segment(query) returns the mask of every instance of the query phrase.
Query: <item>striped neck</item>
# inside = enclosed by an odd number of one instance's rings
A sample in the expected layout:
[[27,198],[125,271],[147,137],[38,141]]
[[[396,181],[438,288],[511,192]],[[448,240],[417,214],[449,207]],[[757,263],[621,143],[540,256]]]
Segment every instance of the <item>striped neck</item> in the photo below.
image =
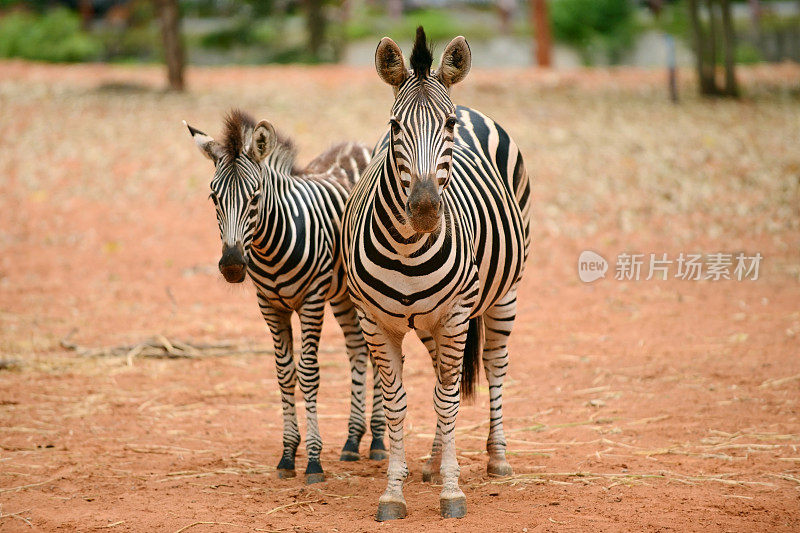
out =
[[253,241],[251,246],[253,251],[265,259],[273,259],[279,251],[284,236],[292,224],[287,205],[283,198],[288,187],[291,177],[269,165],[270,158],[261,163],[261,181],[262,193],[256,221]]

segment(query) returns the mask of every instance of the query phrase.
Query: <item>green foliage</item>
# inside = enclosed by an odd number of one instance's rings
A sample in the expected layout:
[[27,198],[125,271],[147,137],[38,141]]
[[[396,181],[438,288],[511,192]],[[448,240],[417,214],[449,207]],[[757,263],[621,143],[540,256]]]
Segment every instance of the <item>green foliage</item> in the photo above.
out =
[[400,36],[412,40],[418,26],[423,26],[427,37],[430,41],[444,42],[448,41],[457,35],[461,34],[464,30],[455,18],[451,14],[444,10],[422,9],[406,13],[399,23],[391,29],[391,34]]
[[253,26],[252,21],[243,19],[231,26],[221,28],[210,32],[202,36],[199,42],[202,47],[215,49],[229,50],[235,46],[249,46],[257,43],[253,35]]
[[[236,58],[235,62],[246,63],[319,63],[320,59],[313,56],[306,48],[304,22],[300,16],[281,16],[266,18],[251,18],[239,17],[228,26],[209,32],[201,34],[189,39],[190,44],[211,51],[228,53]],[[328,32],[333,31],[330,26]]]
[[140,1],[132,3],[132,12],[127,26],[104,25],[93,32],[101,42],[104,50],[103,59],[108,61],[119,62],[134,62],[138,61],[149,62],[159,60],[161,53],[161,40],[160,27],[155,21],[157,16],[154,3]]
[[496,30],[483,24],[477,23],[467,16],[445,9],[418,9],[405,12],[400,20],[394,20],[387,18],[384,12],[367,9],[353,15],[347,26],[345,34],[348,40],[356,40],[370,38],[378,39],[385,35],[389,35],[398,40],[412,41],[418,26],[423,26],[429,40],[438,43],[446,43],[456,35],[467,35],[470,39],[477,40],[488,38],[496,34]]
[[684,0],[680,0],[673,3],[666,3],[659,16],[654,20],[653,27],[687,42],[691,41],[690,34],[690,27],[688,6]]
[[53,3],[49,0],[0,0],[0,10],[5,10],[9,8],[21,7],[27,10],[33,10],[38,13],[42,13]]
[[770,33],[776,33],[782,31],[796,29],[800,24],[800,16],[796,15],[785,16],[781,16],[768,12],[761,16],[760,25],[761,30]]
[[114,62],[135,62],[139,61],[148,62],[158,60],[161,52],[159,28],[155,25],[147,24],[142,26],[137,25],[126,29],[112,28],[105,28],[96,32],[97,37],[103,44],[104,52],[103,59]]
[[576,48],[586,64],[592,64],[596,58],[595,51],[599,51],[604,54],[610,63],[614,64],[620,61],[623,53],[632,46],[638,29],[634,19],[635,9],[633,3],[627,0],[560,0],[550,4],[550,14],[553,31],[555,38]]
[[211,49],[228,50],[238,47],[269,47],[277,45],[279,34],[272,20],[266,19],[242,19],[236,21],[231,25],[201,35],[198,42],[200,46]]
[[760,50],[752,44],[748,43],[739,43],[736,48],[735,53],[735,62],[741,64],[752,64],[761,62],[763,59]]
[[98,40],[82,31],[78,15],[66,9],[61,8],[47,11],[43,16],[21,12],[14,12],[0,19],[0,57],[12,57],[53,62],[74,62],[92,60],[99,58],[102,48]]

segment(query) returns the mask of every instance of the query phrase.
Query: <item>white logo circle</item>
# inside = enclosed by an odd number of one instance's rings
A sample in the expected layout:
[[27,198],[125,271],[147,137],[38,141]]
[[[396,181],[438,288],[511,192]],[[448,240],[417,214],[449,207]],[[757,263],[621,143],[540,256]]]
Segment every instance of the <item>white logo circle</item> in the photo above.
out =
[[608,262],[600,255],[595,252],[588,250],[584,250],[580,255],[578,259],[578,275],[582,282],[589,283],[604,277],[608,269]]

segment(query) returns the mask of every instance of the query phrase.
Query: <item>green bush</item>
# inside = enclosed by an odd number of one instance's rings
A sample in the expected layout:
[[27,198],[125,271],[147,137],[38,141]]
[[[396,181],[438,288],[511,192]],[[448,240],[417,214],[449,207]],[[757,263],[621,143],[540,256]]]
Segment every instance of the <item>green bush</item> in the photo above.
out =
[[651,27],[671,35],[688,43],[692,42],[691,41],[689,14],[689,9],[685,0],[680,0],[665,4],[659,16],[653,22]]
[[754,64],[763,61],[762,55],[759,49],[752,44],[744,42],[745,43],[740,43],[736,46],[735,55],[735,62],[741,64]]
[[632,46],[638,29],[634,19],[635,11],[634,4],[628,0],[560,0],[550,4],[552,26],[555,38],[576,48],[587,65],[593,63],[597,52],[603,53],[611,64],[618,63],[622,58],[623,53]]
[[445,10],[425,9],[421,9],[407,12],[397,27],[391,29],[390,34],[396,35],[400,38],[413,40],[418,26],[423,26],[429,41],[447,43],[451,39],[464,31],[452,15]]
[[98,41],[81,30],[80,20],[76,14],[66,9],[60,8],[48,11],[42,16],[21,12],[14,12],[0,19],[0,57],[12,57],[53,62],[75,62],[97,59],[101,53],[102,47]]
[[200,40],[200,45],[205,48],[228,50],[236,46],[251,46],[257,44],[253,31],[253,25],[252,20],[248,20],[242,19],[232,26],[228,27],[224,27],[210,32],[202,36]]

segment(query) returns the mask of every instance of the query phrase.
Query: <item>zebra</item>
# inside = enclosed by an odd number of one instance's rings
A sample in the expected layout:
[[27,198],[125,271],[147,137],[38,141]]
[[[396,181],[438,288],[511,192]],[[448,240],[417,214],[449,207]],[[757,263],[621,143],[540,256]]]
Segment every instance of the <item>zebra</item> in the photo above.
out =
[[407,402],[402,380],[402,339],[409,330],[416,330],[421,338],[432,338],[435,374],[434,405],[438,421],[430,458],[423,469],[423,479],[432,480],[437,469],[441,475],[440,513],[444,518],[466,516],[466,498],[458,485],[459,469],[455,452],[454,429],[461,396],[466,400],[474,396],[481,359],[490,390],[490,427],[487,442],[489,476],[514,474],[506,458],[506,444],[502,422],[502,385],[508,364],[507,342],[516,315],[517,289],[530,248],[530,182],[518,146],[498,124],[476,110],[452,104],[449,88],[465,78],[471,66],[471,51],[463,36],[456,37],[444,49],[438,71],[431,71],[433,57],[422,27],[418,27],[408,69],[399,46],[386,36],[377,47],[375,63],[379,76],[393,88],[395,97],[388,129],[347,201],[343,221],[343,253],[351,296],[357,308],[367,343],[380,372],[390,443],[387,488],[379,500],[376,519],[380,521],[406,517],[407,511],[401,485],[408,475],[403,440],[403,425]]
[[[330,148],[301,170],[295,166],[296,150],[292,141],[282,135],[266,120],[258,122],[240,110],[232,110],[226,117],[223,141],[219,142],[184,122],[198,147],[215,165],[210,197],[215,207],[222,245],[219,270],[228,283],[241,283],[248,275],[256,287],[259,308],[272,334],[283,415],[283,452],[277,470],[279,478],[295,477],[295,457],[300,441],[295,405],[295,385],[298,380],[305,401],[307,426],[306,445],[308,460],[305,476],[307,484],[325,480],[320,460],[322,445],[318,427],[316,402],[319,382],[318,350],[325,304],[329,302],[335,317],[344,332],[351,373],[351,399],[348,435],[340,460],[359,460],[359,444],[365,432],[365,387],[368,352],[355,309],[346,292],[346,280],[341,259],[341,216],[348,193],[371,158],[369,148],[355,143],[343,143]],[[385,425],[379,379],[373,364],[374,374],[370,458],[379,460],[388,457],[383,441]],[[302,348],[297,367],[294,362],[291,314],[297,312],[301,326]]]

